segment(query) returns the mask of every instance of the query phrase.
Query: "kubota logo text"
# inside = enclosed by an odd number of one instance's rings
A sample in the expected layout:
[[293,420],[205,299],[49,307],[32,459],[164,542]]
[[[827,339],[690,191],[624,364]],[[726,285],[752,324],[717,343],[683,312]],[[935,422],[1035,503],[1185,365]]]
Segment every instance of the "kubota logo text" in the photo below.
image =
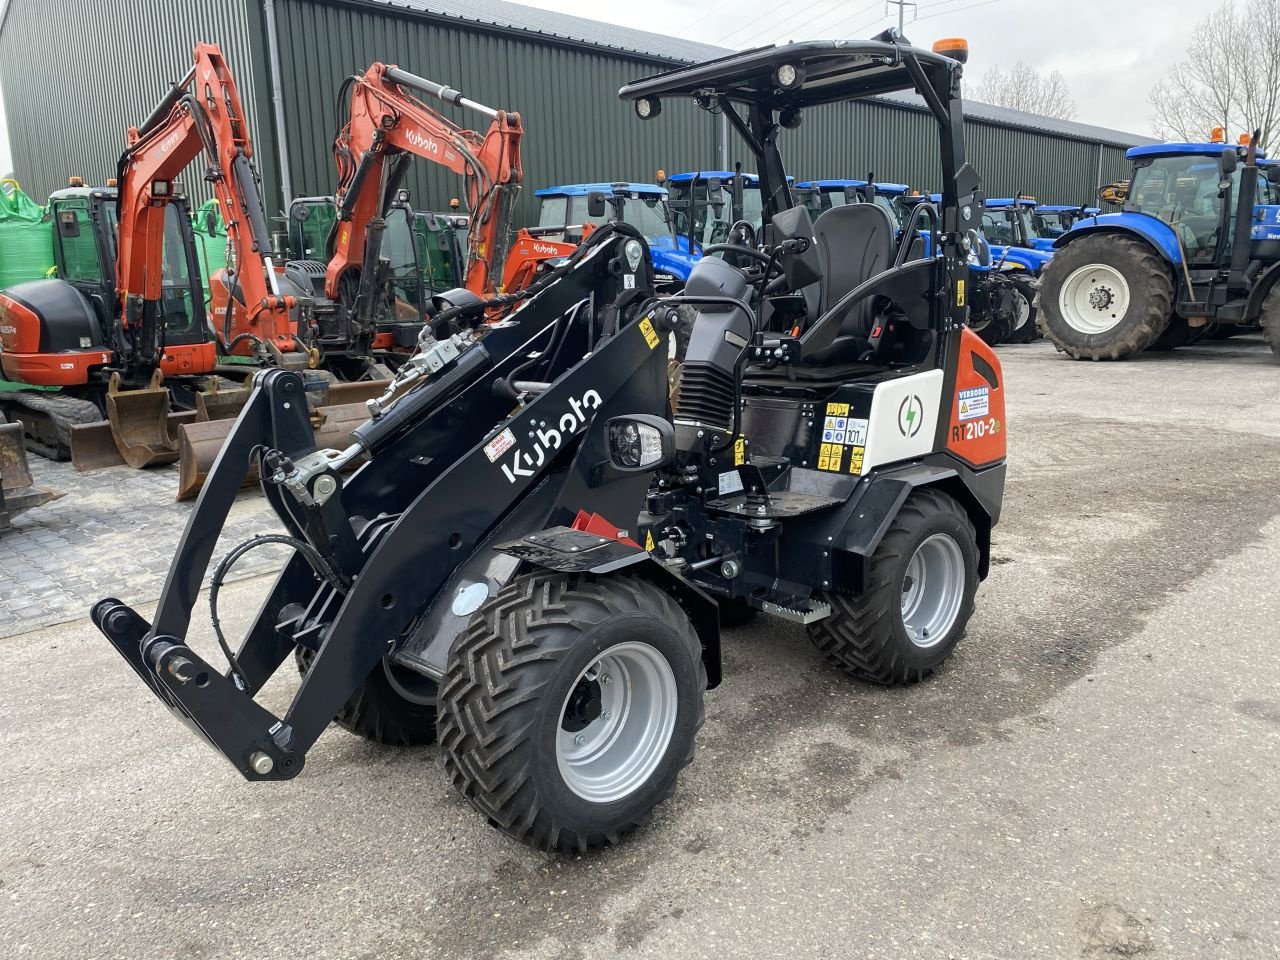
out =
[[538,243],[533,243],[533,252],[537,254],[548,255],[555,255],[560,252],[557,247],[546,244]]
[[427,153],[435,154],[439,154],[440,150],[440,144],[432,137],[421,134],[415,130],[410,129],[406,131],[406,140],[412,145]]
[[529,423],[528,431],[532,445],[531,451],[517,446],[509,462],[502,464],[502,471],[510,483],[515,484],[519,478],[530,478],[549,460],[549,455],[560,448],[566,439],[577,433],[588,422],[590,411],[602,405],[602,397],[593,389],[589,389],[579,398],[570,397],[569,402],[570,408],[563,413],[557,421],[550,422],[540,419]]
[[162,140],[159,146],[160,154],[166,154],[178,143],[181,138],[181,132],[175,131]]

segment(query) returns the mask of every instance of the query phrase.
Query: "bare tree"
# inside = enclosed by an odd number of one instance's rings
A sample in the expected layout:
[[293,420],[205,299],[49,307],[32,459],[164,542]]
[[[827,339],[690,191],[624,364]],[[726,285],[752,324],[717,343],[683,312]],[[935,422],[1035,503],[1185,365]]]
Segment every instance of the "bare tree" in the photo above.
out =
[[1027,63],[1019,61],[1007,71],[995,66],[988,70],[974,88],[973,99],[982,102],[1061,119],[1073,119],[1076,114],[1076,104],[1071,95],[1064,76],[1057,70],[1044,76]]
[[1155,131],[1162,137],[1197,141],[1205,139],[1214,127],[1222,127],[1233,142],[1237,134],[1261,129],[1261,147],[1280,134],[1280,0],[1252,0],[1238,12],[1233,2],[1227,2],[1195,27],[1184,58],[1150,92]]

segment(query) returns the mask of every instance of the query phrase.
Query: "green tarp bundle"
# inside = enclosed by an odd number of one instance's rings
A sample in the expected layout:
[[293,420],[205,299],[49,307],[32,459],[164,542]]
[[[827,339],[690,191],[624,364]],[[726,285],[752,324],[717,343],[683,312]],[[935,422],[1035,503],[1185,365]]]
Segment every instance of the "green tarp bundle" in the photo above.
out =
[[226,267],[226,255],[227,233],[217,200],[208,200],[195,211],[192,218],[196,245],[196,250],[206,302],[209,298],[209,280],[212,275]]
[[54,268],[52,233],[52,224],[44,217],[44,210],[22,191],[15,180],[0,181],[0,290],[20,283],[45,277]]

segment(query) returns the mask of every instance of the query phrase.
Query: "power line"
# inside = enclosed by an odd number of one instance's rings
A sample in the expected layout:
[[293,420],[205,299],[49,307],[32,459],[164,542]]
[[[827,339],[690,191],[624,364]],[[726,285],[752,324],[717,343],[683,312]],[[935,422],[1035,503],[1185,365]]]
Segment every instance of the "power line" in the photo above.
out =
[[740,2],[740,0],[723,0],[723,1],[695,20],[684,26],[685,30],[697,25],[723,10]]
[[[960,7],[954,10],[930,14],[916,18],[919,20],[924,20],[937,17],[961,12],[992,4],[998,2],[998,0],[982,0],[982,2],[972,4],[968,6]],[[942,5],[947,2],[951,2],[951,0],[941,0],[937,5]]]
[[[789,29],[794,25],[811,25],[837,11],[833,6],[815,15],[812,8],[806,9],[798,17],[794,16],[785,20],[774,30],[769,31],[773,35],[779,35],[781,31]],[[770,6],[765,12],[750,22],[731,31],[723,36],[717,43],[722,43],[748,29],[775,12],[775,8]],[[868,10],[879,5],[882,0],[873,0],[873,2],[854,13],[841,17],[841,20],[860,16]],[[837,7],[842,0],[836,0]]]

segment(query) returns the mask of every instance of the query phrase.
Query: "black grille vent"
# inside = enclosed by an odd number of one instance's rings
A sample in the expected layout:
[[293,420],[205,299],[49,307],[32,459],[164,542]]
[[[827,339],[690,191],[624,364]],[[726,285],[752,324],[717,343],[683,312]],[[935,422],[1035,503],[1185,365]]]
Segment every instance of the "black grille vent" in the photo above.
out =
[[732,423],[735,398],[734,382],[732,376],[714,364],[704,363],[686,363],[681,367],[680,382],[675,403],[675,416],[677,420],[694,421],[707,426],[729,429]]

